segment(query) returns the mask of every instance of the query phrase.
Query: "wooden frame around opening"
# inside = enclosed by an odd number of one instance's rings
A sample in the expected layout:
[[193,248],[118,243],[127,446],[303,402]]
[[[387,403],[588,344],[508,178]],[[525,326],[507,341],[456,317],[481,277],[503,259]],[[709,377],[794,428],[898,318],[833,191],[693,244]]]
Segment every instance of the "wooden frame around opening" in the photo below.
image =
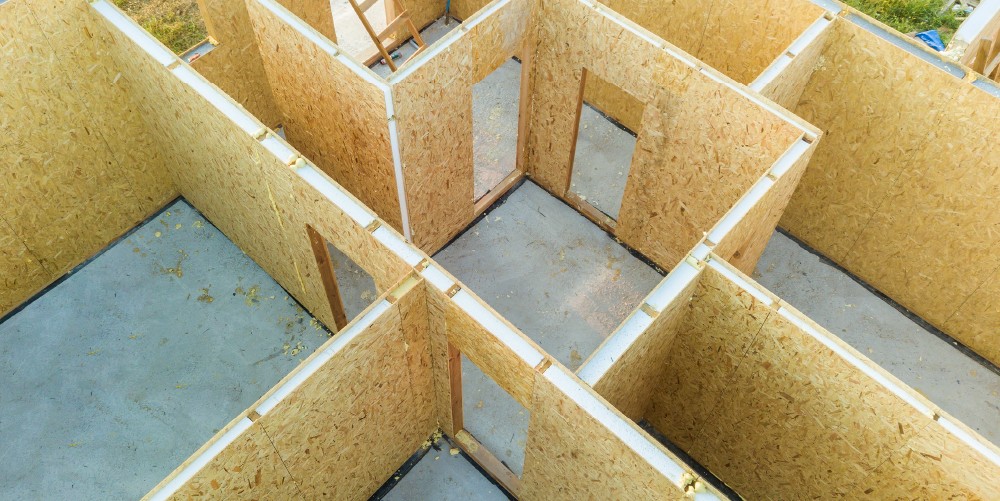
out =
[[326,239],[311,226],[307,224],[306,228],[322,281],[334,317],[337,330],[339,331],[347,325],[348,321],[328,249]]

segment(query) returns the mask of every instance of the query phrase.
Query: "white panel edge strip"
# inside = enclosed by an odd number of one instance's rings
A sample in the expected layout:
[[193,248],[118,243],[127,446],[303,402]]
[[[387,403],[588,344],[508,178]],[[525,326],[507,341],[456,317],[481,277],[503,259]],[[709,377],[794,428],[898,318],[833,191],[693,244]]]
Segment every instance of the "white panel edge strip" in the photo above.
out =
[[337,47],[295,16],[282,6],[270,0],[255,0],[260,4],[277,16],[290,27],[298,32],[321,49],[329,54],[367,81],[383,90],[387,89],[387,85],[374,75],[343,54]]
[[971,435],[966,432],[944,417],[940,417],[937,421],[941,426],[981,454],[994,464],[1000,467],[1000,455],[991,450]]
[[390,308],[391,304],[384,299],[346,331],[337,336],[331,345],[318,355],[255,409],[258,414],[262,416],[271,410],[282,400],[286,397],[335,355],[339,351],[370,325],[384,312]]
[[[658,312],[662,312],[664,308],[672,302],[682,290],[690,284],[698,275],[700,270],[685,261],[668,275],[646,298],[645,302]],[[703,247],[708,248],[702,244]]]
[[253,135],[259,131],[261,126],[252,116],[227,99],[227,96],[218,91],[187,66],[181,65],[170,71],[180,80],[191,87],[228,118],[248,134]]
[[741,288],[766,305],[771,305],[774,301],[760,290],[749,283],[724,266],[717,259],[708,260],[708,265],[723,275]]
[[442,292],[448,291],[456,283],[448,278],[435,264],[431,264],[420,272],[422,276]]
[[[390,142],[394,164],[394,170],[399,204],[404,235],[407,241],[412,241],[411,231],[409,222],[402,163],[401,158],[396,120],[390,115],[390,119],[387,124],[389,129]],[[387,91],[387,102],[391,102],[391,96]]]
[[689,66],[689,67],[697,69],[698,67],[696,63],[687,56],[681,54],[670,49],[671,48],[664,47],[664,51],[669,55],[674,58],[679,60]]
[[778,309],[778,313],[825,345],[847,362],[857,368],[901,399],[909,404],[919,412],[933,419],[934,412],[928,407],[867,364],[828,337],[817,330],[783,306]]
[[593,8],[606,18],[612,21],[647,42],[659,49],[665,48],[663,44],[655,40],[651,37],[632,27],[606,12],[604,8],[594,5]]
[[711,252],[711,248],[702,243],[701,243],[692,251],[691,255],[700,261],[705,260]]
[[331,202],[346,213],[362,227],[366,227],[376,220],[374,216],[314,169],[310,164],[296,170],[299,176],[325,196]]
[[296,153],[282,142],[282,141],[277,138],[268,136],[260,142],[262,146],[275,155],[275,157],[287,164],[289,159]]
[[99,0],[91,5],[114,26],[162,65],[168,66],[176,60],[175,55],[165,48],[153,37],[130,18],[124,15],[105,0]]
[[764,196],[770,189],[774,185],[774,181],[766,177],[762,177],[751,189],[723,219],[715,227],[708,235],[708,239],[712,242],[717,244],[721,242],[728,234],[749,212]]
[[792,44],[787,51],[796,56],[806,49],[833,21],[821,16],[801,35]]
[[700,72],[716,82],[726,86],[738,93],[759,106],[770,111],[782,119],[789,124],[810,136],[815,134],[803,126],[791,119],[784,110],[766,103],[760,99],[746,92],[743,88],[725,80],[706,69],[702,68]]
[[760,92],[772,81],[787,68],[793,59],[786,54],[782,54],[751,83],[748,87],[756,92]]
[[830,12],[835,15],[840,13],[843,9],[837,1],[831,0],[808,0],[812,3]]
[[653,323],[653,318],[646,313],[640,310],[631,315],[612,335],[581,369],[578,376],[588,384],[594,386],[607,372],[611,367],[646,330]]
[[240,435],[252,426],[253,422],[248,418],[245,417],[239,421],[217,441],[213,444],[202,454],[185,468],[175,477],[149,499],[149,501],[165,501],[192,478],[200,470],[205,466]]
[[508,4],[512,0],[503,0],[484,12],[472,19],[460,24],[458,28],[448,33],[440,44],[435,47],[431,47],[429,52],[422,56],[412,65],[405,68],[401,71],[391,75],[388,81],[391,85],[400,82],[419,68],[445,50],[465,35],[471,29],[504,6]]
[[619,416],[615,415],[611,410],[583,388],[560,368],[554,367],[545,372],[544,376],[582,408],[668,479],[679,487],[683,487],[685,469],[666,455]]
[[410,266],[415,266],[423,260],[423,256],[407,243],[383,225],[373,232],[373,236],[396,254]]
[[772,167],[770,174],[777,178],[783,176],[801,157],[808,149],[811,144],[801,138],[785,152]]
[[981,32],[993,18],[1000,9],[1000,1],[983,1],[979,5],[960,26],[956,31],[953,38],[971,44],[977,37],[984,36]]
[[519,335],[507,326],[503,321],[477,301],[463,288],[452,298],[454,302],[487,330],[495,336],[530,366],[535,367],[544,359],[543,355]]

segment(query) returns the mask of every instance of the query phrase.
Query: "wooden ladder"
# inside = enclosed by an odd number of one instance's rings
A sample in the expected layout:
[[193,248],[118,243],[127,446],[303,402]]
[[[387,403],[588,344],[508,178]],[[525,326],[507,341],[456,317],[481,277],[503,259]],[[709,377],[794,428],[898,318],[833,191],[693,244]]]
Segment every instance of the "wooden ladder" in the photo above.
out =
[[401,12],[395,19],[388,23],[386,28],[381,32],[376,34],[365,16],[365,12],[371,8],[379,0],[365,0],[359,5],[356,0],[348,0],[360,19],[382,56],[382,57],[394,73],[397,68],[390,55],[385,48],[384,41],[391,37],[404,23],[418,45],[418,49],[410,58],[417,56],[427,47],[410,18],[409,12],[405,10],[399,0],[383,0],[394,2],[396,10]]

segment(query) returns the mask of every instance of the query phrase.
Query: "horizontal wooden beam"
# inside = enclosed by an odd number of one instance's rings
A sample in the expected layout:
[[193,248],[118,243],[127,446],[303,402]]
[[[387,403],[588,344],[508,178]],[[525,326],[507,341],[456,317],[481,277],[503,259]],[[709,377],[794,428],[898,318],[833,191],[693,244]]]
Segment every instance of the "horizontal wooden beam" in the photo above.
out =
[[487,449],[470,434],[464,428],[456,433],[456,441],[462,449],[511,494],[516,498],[519,498],[521,487],[521,479],[502,463]]

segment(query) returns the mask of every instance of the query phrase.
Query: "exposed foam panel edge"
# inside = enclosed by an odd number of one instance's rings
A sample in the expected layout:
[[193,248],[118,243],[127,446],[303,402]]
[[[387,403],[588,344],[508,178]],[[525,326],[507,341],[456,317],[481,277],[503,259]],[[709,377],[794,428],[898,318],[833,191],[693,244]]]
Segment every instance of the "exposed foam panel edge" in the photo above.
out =
[[331,202],[342,210],[356,222],[363,227],[366,227],[376,220],[375,216],[370,213],[317,171],[311,165],[307,165],[296,170],[297,174],[327,198]]
[[809,149],[810,143],[802,139],[800,139],[785,152],[772,167],[770,174],[776,178],[782,177],[801,157]]
[[277,158],[282,161],[286,162],[296,153],[279,139],[274,137],[268,137],[259,142],[262,146],[273,154]]
[[168,66],[176,60],[175,56],[158,41],[118,9],[105,0],[100,0],[91,4],[98,12],[130,39],[162,65]]
[[554,367],[544,373],[545,377],[570,398],[668,479],[680,488],[684,485],[684,479],[685,469],[666,455],[631,426],[623,419],[615,414],[596,398],[579,385],[574,379],[561,368]]
[[766,103],[759,98],[745,91],[744,88],[724,79],[713,72],[701,67],[700,72],[712,80],[718,83],[726,86],[743,96],[755,104],[765,109],[770,111],[792,126],[807,134],[811,137],[815,134],[788,116],[787,111],[770,104]]
[[198,472],[244,432],[252,426],[253,422],[248,418],[244,417],[218,440],[162,488],[150,497],[149,501],[165,501],[191,479]]
[[797,55],[804,51],[819,35],[834,22],[824,17],[820,17],[800,36],[792,43],[788,50],[792,55]]
[[749,88],[757,92],[761,92],[764,88],[769,83],[786,69],[793,59],[786,54],[782,54],[749,85]]
[[423,256],[407,243],[383,225],[373,232],[373,236],[396,254],[410,266],[415,266],[423,260]]
[[766,305],[771,305],[774,301],[761,290],[753,286],[748,282],[734,273],[723,265],[717,259],[712,259],[708,261],[708,265],[723,275],[738,286]]
[[387,124],[389,131],[391,151],[393,157],[395,178],[404,236],[407,240],[412,242],[412,237],[408,215],[408,209],[405,191],[405,186],[399,142],[397,125],[393,115],[391,91],[386,91],[387,110],[389,114],[389,119]]
[[812,3],[830,12],[835,15],[840,13],[843,9],[839,3],[833,0],[808,0]]
[[990,81],[983,78],[978,78],[972,82],[972,85],[1000,99],[1000,87],[998,87],[996,83]]
[[708,235],[708,239],[712,242],[717,244],[720,243],[737,224],[744,219],[749,212],[764,196],[775,183],[769,178],[765,177],[760,179],[741,200],[737,204],[715,227]]
[[277,390],[259,406],[254,410],[262,416],[274,408],[280,401],[286,397],[321,367],[340,350],[371,324],[392,305],[383,298],[377,305],[345,331],[336,337],[333,342]]
[[856,25],[869,32],[947,73],[961,80],[966,74],[964,70],[956,64],[947,62],[907,41],[900,36],[872,23],[866,19],[854,13],[850,13],[845,18]]
[[510,328],[499,318],[480,303],[463,288],[452,298],[454,302],[487,330],[495,336],[530,366],[535,367],[544,359],[543,355],[532,346],[523,338]]
[[811,326],[788,309],[782,306],[778,309],[778,313],[829,348],[843,359],[863,372],[882,386],[926,416],[933,417],[934,413],[931,409],[888,379],[883,375],[825,335]]
[[704,261],[708,257],[712,250],[712,249],[703,243],[700,243],[691,253],[692,257],[700,261]]
[[455,282],[450,279],[435,265],[431,264],[420,272],[422,276],[442,292],[449,290],[455,283]]
[[214,88],[192,69],[185,65],[179,65],[171,71],[177,78],[193,89],[228,118],[248,134],[253,135],[260,131],[261,125],[256,119],[229,100],[227,96]]
[[984,456],[995,465],[1000,467],[1000,455],[990,449],[974,437],[957,426],[945,417],[941,417],[937,421],[941,426],[978,452]]

